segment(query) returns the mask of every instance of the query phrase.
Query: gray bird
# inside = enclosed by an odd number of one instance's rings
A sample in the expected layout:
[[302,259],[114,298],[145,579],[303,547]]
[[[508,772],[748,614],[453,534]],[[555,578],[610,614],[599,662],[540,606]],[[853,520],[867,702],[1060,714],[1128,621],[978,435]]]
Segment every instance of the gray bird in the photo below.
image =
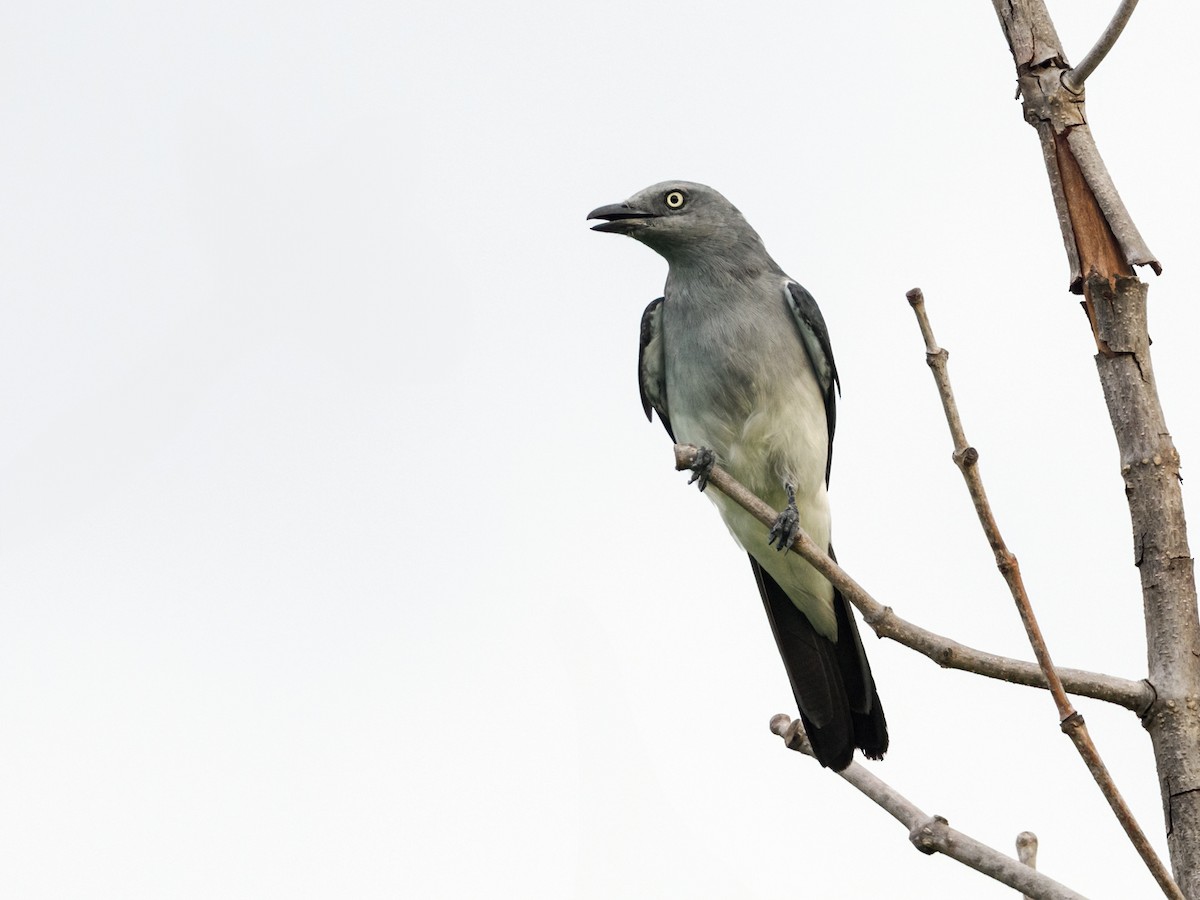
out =
[[654,410],[674,441],[703,447],[693,478],[703,491],[715,462],[774,508],[784,510],[771,532],[718,491],[708,493],[736,541],[746,550],[814,753],[821,764],[839,770],[850,764],[856,746],[871,758],[881,758],[888,746],[886,722],[853,614],[841,594],[799,555],[785,552],[800,526],[832,555],[827,492],[835,424],[835,389],[841,391],[826,325],[814,298],[771,259],[760,237],[730,202],[710,186],[673,180],[651,186],[620,203],[596,208],[587,218],[604,220],[592,230],[628,235],[659,253],[669,264],[664,296],[650,303],[642,316],[639,361],[640,394],[648,419]]

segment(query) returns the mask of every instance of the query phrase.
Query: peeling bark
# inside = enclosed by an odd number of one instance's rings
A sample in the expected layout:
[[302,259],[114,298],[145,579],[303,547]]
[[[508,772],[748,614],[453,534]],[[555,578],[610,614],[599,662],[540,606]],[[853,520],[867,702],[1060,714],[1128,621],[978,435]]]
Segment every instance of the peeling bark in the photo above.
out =
[[1117,441],[1131,519],[1135,563],[1140,573],[1146,626],[1149,678],[1157,697],[1142,722],[1150,733],[1158,771],[1170,854],[1176,882],[1188,898],[1200,900],[1200,618],[1179,480],[1180,460],[1167,428],[1154,379],[1146,312],[1147,287],[1134,274],[1134,266],[1148,266],[1159,274],[1162,268],[1144,242],[1106,170],[1087,124],[1083,92],[1063,84],[1069,66],[1042,0],[992,0],[1014,58],[1026,119],[1038,130],[1071,271],[1070,290],[1081,294],[1098,350],[1096,365]]

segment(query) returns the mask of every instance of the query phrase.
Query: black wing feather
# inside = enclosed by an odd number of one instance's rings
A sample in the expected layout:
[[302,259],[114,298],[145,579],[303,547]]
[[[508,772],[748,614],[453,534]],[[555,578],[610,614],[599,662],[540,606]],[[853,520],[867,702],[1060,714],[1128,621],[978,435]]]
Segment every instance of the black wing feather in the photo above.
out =
[[816,301],[806,289],[797,283],[789,282],[787,286],[789,307],[796,322],[803,346],[823,394],[828,430],[828,449],[826,479],[828,485],[831,468],[833,441],[836,422],[836,397],[840,392],[840,384],[832,351],[828,330]]
[[662,306],[665,298],[661,297],[649,303],[644,312],[641,321],[638,367],[639,387],[643,409],[648,419],[652,421],[651,409],[657,414],[671,439],[675,439],[668,415],[666,398],[664,349],[661,325]]

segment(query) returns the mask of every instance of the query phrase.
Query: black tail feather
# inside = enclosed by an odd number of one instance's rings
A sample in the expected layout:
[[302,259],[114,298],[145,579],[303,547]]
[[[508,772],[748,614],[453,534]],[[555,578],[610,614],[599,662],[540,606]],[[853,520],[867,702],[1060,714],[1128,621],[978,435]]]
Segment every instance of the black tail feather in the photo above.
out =
[[814,755],[822,765],[839,771],[850,764],[856,746],[872,759],[881,758],[888,745],[886,722],[855,620],[840,592],[835,591],[834,602],[838,625],[838,640],[834,642],[819,634],[772,577],[751,556],[751,562],[764,604]]
[[843,596],[835,589],[834,602],[838,625],[838,640],[835,646],[839,665],[849,700],[855,745],[870,759],[882,759],[889,742],[886,720],[858,629],[856,620]]

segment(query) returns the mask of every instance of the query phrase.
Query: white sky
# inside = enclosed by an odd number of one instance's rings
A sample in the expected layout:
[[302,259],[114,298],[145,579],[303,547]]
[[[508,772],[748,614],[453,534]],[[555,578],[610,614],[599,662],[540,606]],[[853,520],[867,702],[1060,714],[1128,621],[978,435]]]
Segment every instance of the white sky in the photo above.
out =
[[[766,723],[793,704],[747,565],[708,503],[672,471],[669,440],[641,417],[634,375],[639,313],[661,288],[665,264],[634,241],[588,232],[585,213],[667,177],[709,182],[742,208],[779,262],[823,304],[843,382],[831,497],[839,558],[865,586],[907,618],[999,653],[1030,655],[961,485],[905,290],[923,287],[1003,531],[1020,560],[1057,662],[1139,678],[1145,670],[1138,585],[1115,447],[1095,375],[1090,334],[1073,296],[1034,132],[1022,121],[1008,54],[990,3],[716,3],[406,3],[8,4],[0,14],[0,279],[0,756],[3,760],[0,895],[16,898],[368,897],[659,898],[1015,896],[950,861],[916,854],[901,827],[834,776],[783,748]],[[1042,869],[1092,897],[1152,896],[1155,890],[1064,736],[1045,694],[942,671],[905,649],[866,637],[891,728],[892,752],[874,769],[927,811],[1006,851],[1023,828],[1039,833]],[[1200,243],[1193,110],[1185,108],[1200,9],[1146,3],[1089,87],[1093,130],[1124,198],[1166,270],[1150,291],[1155,364],[1170,425],[1186,465],[1200,454],[1195,408],[1197,308],[1188,268]],[[1084,701],[1079,704],[1128,799],[1166,853],[1149,742],[1133,715]],[[1115,4],[1052,3],[1069,55],[1080,59]]]

